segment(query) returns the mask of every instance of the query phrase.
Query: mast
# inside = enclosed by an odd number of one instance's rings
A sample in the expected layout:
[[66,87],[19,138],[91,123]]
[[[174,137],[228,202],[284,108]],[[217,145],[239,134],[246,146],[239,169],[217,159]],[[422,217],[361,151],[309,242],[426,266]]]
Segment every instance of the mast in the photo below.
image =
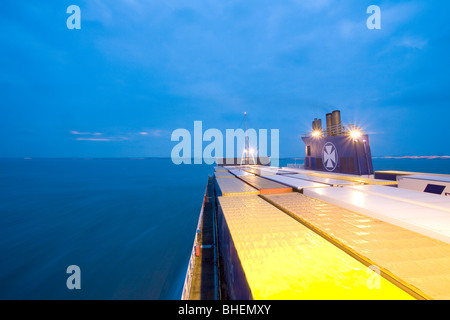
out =
[[246,164],[249,164],[249,144],[247,132],[247,112],[244,112],[245,122],[245,149]]

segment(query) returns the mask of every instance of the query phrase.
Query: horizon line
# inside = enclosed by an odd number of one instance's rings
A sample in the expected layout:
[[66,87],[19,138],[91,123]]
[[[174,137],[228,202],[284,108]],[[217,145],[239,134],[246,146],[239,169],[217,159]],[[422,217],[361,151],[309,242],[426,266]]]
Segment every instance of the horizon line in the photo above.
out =
[[[38,159],[83,159],[87,160],[92,159],[131,159],[135,160],[154,159],[171,159],[171,157],[151,156],[134,156],[112,157],[96,157],[82,156],[78,157],[68,156],[58,156],[54,157],[40,156],[38,157],[0,157],[0,159],[21,159],[25,160]],[[407,156],[373,156],[372,159],[450,159],[450,155],[445,155],[441,156],[437,155],[422,156],[412,155],[414,156],[409,155]],[[304,157],[280,157],[278,158],[272,158],[280,160],[289,159],[298,161],[304,160]],[[190,159],[198,159],[195,157],[190,157]]]

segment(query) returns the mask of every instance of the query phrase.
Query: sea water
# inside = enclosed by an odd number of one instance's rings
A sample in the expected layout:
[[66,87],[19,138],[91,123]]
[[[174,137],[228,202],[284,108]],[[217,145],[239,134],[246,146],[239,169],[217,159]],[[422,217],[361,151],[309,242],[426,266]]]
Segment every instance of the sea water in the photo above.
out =
[[[180,299],[181,292],[209,173],[213,171],[211,167],[204,165],[176,166],[168,159],[34,159],[30,160],[2,159],[0,163],[0,299]],[[66,272],[69,265],[77,265],[80,269],[81,290],[69,290],[65,282],[69,276]]]
[[[175,165],[167,159],[0,159],[0,299],[180,299],[182,289],[208,176],[214,171],[211,165]],[[450,173],[450,159],[373,159],[375,170],[398,170],[443,173]],[[81,289],[69,290],[66,283],[68,277],[67,266],[75,265],[80,268]],[[280,166],[295,162],[290,159],[281,159]]]

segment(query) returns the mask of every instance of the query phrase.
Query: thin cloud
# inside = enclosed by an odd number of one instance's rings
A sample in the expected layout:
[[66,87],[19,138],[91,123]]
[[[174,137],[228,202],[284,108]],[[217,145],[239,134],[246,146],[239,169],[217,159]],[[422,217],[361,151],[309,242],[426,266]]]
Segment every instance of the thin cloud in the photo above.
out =
[[102,138],[84,137],[79,137],[74,139],[74,140],[79,141],[96,141],[100,142],[111,141],[124,141],[129,140],[129,138],[120,136],[121,137],[110,137]]
[[146,130],[139,132],[139,135],[153,137],[161,137],[169,135],[169,132],[165,130],[157,129],[153,129],[149,130]]
[[102,135],[102,133],[96,132],[93,133],[89,132],[84,132],[74,131],[70,131],[71,134],[76,135],[91,135],[98,136]]
[[409,37],[405,37],[400,41],[398,45],[401,46],[413,49],[417,49],[421,50],[428,44],[428,40],[424,39]]
[[83,132],[74,130],[70,131],[70,135],[78,136],[72,140],[81,141],[96,141],[100,142],[109,141],[119,141],[134,140],[141,136],[142,137],[157,137],[155,138],[164,137],[170,135],[169,131],[160,129],[151,129],[147,130],[143,130],[138,132],[119,132],[111,133],[89,132]]
[[111,139],[107,138],[77,138],[74,140],[81,141],[112,141]]
[[108,141],[120,141],[129,140],[129,138],[123,135],[115,136],[111,136],[99,137],[104,135],[104,133],[96,132],[82,132],[74,130],[73,130],[69,132],[71,133],[70,134],[77,136],[74,140],[79,141],[97,141],[101,142]]

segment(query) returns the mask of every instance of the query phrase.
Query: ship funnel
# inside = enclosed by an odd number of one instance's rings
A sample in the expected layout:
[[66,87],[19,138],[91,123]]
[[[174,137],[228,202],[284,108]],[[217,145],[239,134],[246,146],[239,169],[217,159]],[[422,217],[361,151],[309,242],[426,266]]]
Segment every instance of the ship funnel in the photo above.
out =
[[327,113],[326,116],[326,124],[327,132],[327,136],[331,136],[332,119],[332,115],[331,113]]
[[322,131],[322,124],[321,119],[316,119],[316,117],[312,123],[312,127],[313,131]]
[[326,114],[326,126],[321,130],[322,125],[320,119],[315,118],[312,123],[313,131],[303,135],[302,139],[305,144],[305,157],[304,168],[307,170],[342,173],[354,175],[372,175],[374,171],[372,161],[369,141],[369,137],[357,126],[353,124],[344,124],[341,119],[341,114],[340,110],[335,110]]
[[340,111],[338,110],[336,110],[332,112],[331,116],[331,120],[333,129],[332,131],[332,135],[340,135],[341,133],[341,118]]

